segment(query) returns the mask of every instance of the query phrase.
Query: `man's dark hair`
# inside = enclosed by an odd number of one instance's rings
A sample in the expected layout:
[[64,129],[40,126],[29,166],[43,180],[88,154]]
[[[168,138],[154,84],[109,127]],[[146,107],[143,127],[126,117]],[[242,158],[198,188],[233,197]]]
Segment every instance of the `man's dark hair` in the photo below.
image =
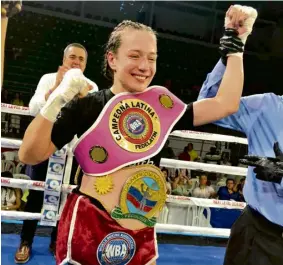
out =
[[226,186],[228,182],[229,181],[233,181],[234,185],[235,184],[235,180],[231,178],[228,178],[226,181]]

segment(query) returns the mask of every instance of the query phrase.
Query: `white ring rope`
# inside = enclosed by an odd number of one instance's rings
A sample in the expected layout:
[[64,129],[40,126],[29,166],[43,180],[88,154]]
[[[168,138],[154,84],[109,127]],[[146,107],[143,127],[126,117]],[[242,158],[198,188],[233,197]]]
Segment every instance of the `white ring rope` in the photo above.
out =
[[214,237],[229,238],[230,234],[230,229],[212,228],[205,227],[189,226],[178,225],[170,224],[171,225],[165,224],[158,224],[160,223],[156,224],[156,231],[159,233],[164,233],[168,234],[173,233],[171,234],[186,235],[193,235],[207,237]]
[[229,136],[225,135],[208,133],[202,132],[193,131],[185,130],[181,130],[179,131],[173,131],[170,135],[170,136],[174,136],[182,138],[186,138],[202,140],[216,141],[221,142],[225,142],[238,143],[248,145],[248,142],[246,138],[237,137],[233,136]]
[[[171,203],[185,205],[191,205],[205,207],[221,208],[232,209],[245,209],[246,204],[242,202],[230,201],[222,201],[218,200],[206,199],[190,197],[181,196],[167,195],[167,199],[166,202]],[[45,182],[41,181],[36,181],[20,179],[14,179],[1,177],[1,185],[3,186],[25,189],[39,190],[44,191],[45,186]],[[70,185],[62,184],[62,192],[70,193],[76,186],[74,185]]]
[[1,138],[1,147],[4,148],[19,149],[20,145],[21,147],[22,141],[23,140],[19,140],[8,138]]
[[[7,178],[1,177],[1,186],[11,187],[15,188],[19,188],[25,190],[27,189],[44,191],[45,187],[45,182],[41,181],[37,181],[21,179]],[[62,187],[62,191],[65,192],[69,193],[76,187],[75,185],[71,185],[63,184]],[[55,190],[58,191],[60,190]]]
[[209,172],[213,172],[227,174],[233,175],[246,176],[247,174],[247,168],[242,167],[238,167],[221,165],[203,163],[199,162],[195,162],[178,160],[162,158],[160,164],[161,167],[172,168],[176,168],[180,169],[182,168],[201,171]]
[[[218,165],[167,159],[161,158],[161,166],[169,168],[184,168],[209,172],[216,172],[235,175],[246,176],[247,172],[246,168],[233,167],[229,166],[222,166]],[[230,234],[230,229],[224,229],[201,227],[166,224],[157,224],[156,227],[158,233],[172,233],[184,235],[213,236],[228,238]],[[167,203],[171,204],[188,205],[204,207],[235,209],[245,209],[246,204],[242,202],[213,200],[179,196],[167,195]],[[175,131],[170,134],[172,136],[202,140],[228,142],[247,144],[247,139],[238,137],[191,131]],[[44,191],[45,187],[45,182],[20,179],[2,178],[1,176],[1,185],[4,186],[25,189],[39,190]],[[41,220],[43,214],[39,213],[33,213],[14,211],[1,211],[2,220]],[[30,108],[1,103],[1,111],[7,113],[21,115],[30,115],[29,109]],[[1,138],[1,146],[7,148],[18,149],[22,143],[22,140],[18,140],[7,138]],[[64,183],[61,190],[64,193],[70,193],[75,186]],[[60,215],[57,215],[57,219],[59,219]]]
[[[228,238],[230,234],[230,229],[209,228],[205,227],[188,226],[168,224],[158,224],[160,223],[156,224],[156,231],[159,233],[172,233],[180,235],[194,235],[208,237],[215,237]],[[14,211],[1,211],[1,216],[3,220],[41,220],[41,214],[39,213],[29,213]],[[59,220],[59,215],[57,215],[57,219]]]
[[31,116],[30,112],[28,107],[26,107],[14,105],[3,103],[1,103],[1,112],[5,113],[14,114],[29,116]]

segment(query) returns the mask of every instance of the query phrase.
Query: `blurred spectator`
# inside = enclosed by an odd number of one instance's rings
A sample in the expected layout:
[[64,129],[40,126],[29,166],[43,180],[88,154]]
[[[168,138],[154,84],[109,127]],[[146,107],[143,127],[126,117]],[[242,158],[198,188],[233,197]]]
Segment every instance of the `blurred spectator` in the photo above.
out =
[[[20,131],[20,125],[21,117],[18,115],[11,115],[10,130],[10,132],[16,131],[16,133],[19,133]],[[15,93],[14,98],[11,102],[12,105],[23,106],[24,106],[24,103],[19,93]]]
[[[8,124],[9,116],[10,115],[4,112],[1,112],[1,123],[2,129],[1,127],[1,132],[7,133],[9,129]],[[3,89],[1,93],[1,103],[3,103],[10,104],[11,101],[8,90],[7,89]]]
[[245,179],[245,177],[241,179],[239,184],[235,186],[234,191],[239,193],[239,201],[245,202],[244,196],[243,194],[243,190],[245,182],[246,177]]
[[179,160],[188,161],[192,160],[191,159],[190,156],[188,152],[188,148],[187,146],[185,147],[184,148],[183,152],[180,153],[178,157]]
[[10,96],[8,91],[7,89],[3,89],[1,93],[1,102],[4,103],[10,104],[11,102]]
[[168,170],[168,180],[170,183],[172,188],[172,184],[177,176],[176,177],[176,173],[175,169],[171,168],[166,170]]
[[226,186],[223,186],[219,188],[218,193],[219,200],[229,200],[240,201],[240,198],[239,193],[234,191],[235,182],[234,179],[227,179],[226,182]]
[[14,98],[11,102],[12,105],[23,106],[24,106],[24,103],[22,99],[21,98],[19,93],[15,93],[15,97]]
[[14,59],[15,60],[16,60],[20,57],[22,56],[22,48],[12,48]]
[[192,188],[192,184],[190,180],[186,174],[186,170],[184,169],[180,169],[179,172],[178,176],[177,176],[172,184],[172,194],[176,195],[185,196],[189,196],[190,190]]
[[167,194],[171,194],[172,190],[171,185],[169,178],[168,169],[164,168],[161,169],[163,170],[161,170],[164,176],[166,183]]
[[[21,205],[21,201],[22,193],[21,189],[15,188],[5,187],[1,187],[1,210],[16,210],[20,209]],[[13,174],[11,172],[7,171],[3,172],[1,172],[1,177],[9,178],[13,178]]]
[[169,147],[170,142],[171,141],[167,140],[162,150],[161,151],[159,156],[162,158],[175,158],[175,155],[171,147]]
[[232,165],[229,161],[229,157],[227,153],[223,153],[222,156],[220,164],[222,165],[231,166]]
[[[222,153],[222,157],[220,163],[220,165],[231,166],[232,166],[231,162],[229,162],[229,158],[227,153]],[[229,179],[233,178],[233,175],[226,174],[222,173],[223,174],[219,173],[218,174],[218,180],[219,178],[224,179],[224,178],[226,179],[231,178]]]
[[220,164],[221,157],[215,146],[211,146],[213,147],[210,147],[210,152],[209,152],[205,155],[204,160],[207,163],[216,164]]
[[[18,134],[20,131],[20,125],[21,117],[18,115],[13,115],[12,113],[11,117],[10,128],[10,132],[14,132],[14,129]],[[19,93],[15,93],[15,97],[11,102],[12,106],[13,105],[23,106],[24,104],[22,99],[21,98]]]
[[214,189],[210,186],[207,185],[207,175],[203,173],[200,177],[200,182],[199,187],[196,187],[193,191],[193,197],[202,198],[212,198],[215,194],[215,193]]
[[188,147],[188,152],[190,156],[191,161],[195,161],[198,160],[199,157],[197,152],[193,149],[193,145],[194,144],[190,143],[186,146]]

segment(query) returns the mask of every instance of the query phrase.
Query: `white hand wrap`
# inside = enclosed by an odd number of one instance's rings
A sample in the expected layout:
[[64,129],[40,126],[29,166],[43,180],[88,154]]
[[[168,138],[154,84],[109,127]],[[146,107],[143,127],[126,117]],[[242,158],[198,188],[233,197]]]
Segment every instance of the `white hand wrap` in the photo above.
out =
[[[246,32],[238,36],[243,42],[245,44],[248,37],[252,32],[254,24],[258,14],[256,9],[253,8],[248,6],[234,5],[233,6],[233,7],[241,11],[247,15],[248,16],[246,20],[244,20],[243,26],[246,30]],[[231,21],[229,17],[225,17],[225,29],[227,26]]]
[[49,97],[46,103],[40,112],[43,117],[52,122],[55,122],[58,114],[63,106],[74,98],[78,94],[87,86],[87,82],[85,77],[80,69],[71,69],[65,74],[63,79],[59,86],[55,90]]

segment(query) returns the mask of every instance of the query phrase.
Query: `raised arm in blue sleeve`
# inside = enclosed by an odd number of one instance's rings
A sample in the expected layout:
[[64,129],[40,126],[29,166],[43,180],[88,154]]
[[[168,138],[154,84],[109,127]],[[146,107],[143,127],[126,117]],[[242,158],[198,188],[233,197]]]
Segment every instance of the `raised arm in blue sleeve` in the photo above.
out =
[[217,93],[222,79],[226,68],[226,66],[219,60],[218,62],[211,73],[208,74],[206,79],[203,84],[201,89],[197,100],[205,99],[206,98],[210,98],[214,97]]
[[[254,95],[247,97],[242,97],[241,100],[238,112],[225,118],[218,121],[214,122],[214,124],[227,128],[239,131],[247,134],[250,129],[252,122],[253,118],[257,116],[255,112],[258,112],[259,108],[262,104],[262,100],[265,95]],[[209,73],[199,93],[198,100],[214,97],[217,93],[223,76],[226,68],[224,64],[219,60],[211,73]]]

